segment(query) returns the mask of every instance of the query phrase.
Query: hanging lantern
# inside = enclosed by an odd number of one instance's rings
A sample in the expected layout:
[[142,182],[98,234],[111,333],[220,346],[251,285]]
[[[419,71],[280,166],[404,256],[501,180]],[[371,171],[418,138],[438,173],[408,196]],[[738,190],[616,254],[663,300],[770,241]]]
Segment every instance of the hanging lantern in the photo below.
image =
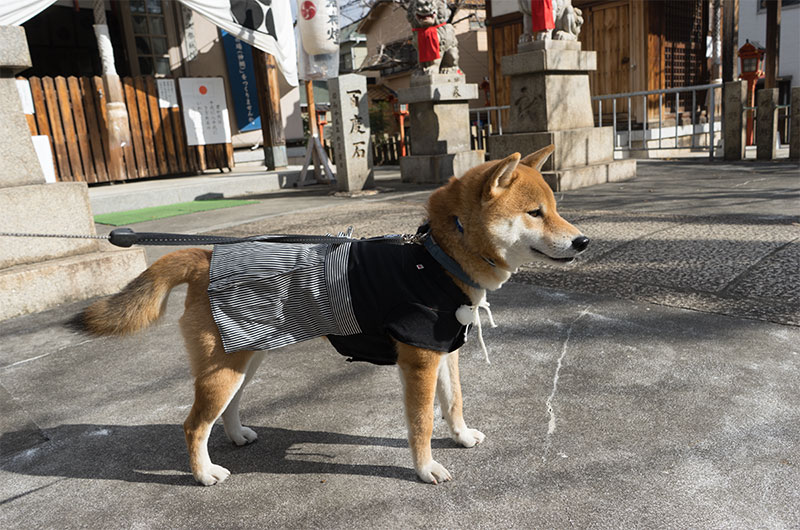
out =
[[339,27],[338,5],[336,0],[297,0],[298,16],[297,23],[300,33],[303,47],[307,54],[312,56],[338,53]]

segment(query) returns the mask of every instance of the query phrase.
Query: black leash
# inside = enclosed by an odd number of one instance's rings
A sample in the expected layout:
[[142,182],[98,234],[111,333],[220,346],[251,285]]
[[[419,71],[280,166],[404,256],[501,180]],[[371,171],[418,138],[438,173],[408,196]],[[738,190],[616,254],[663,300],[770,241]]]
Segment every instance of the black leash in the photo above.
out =
[[243,238],[237,237],[184,234],[136,232],[129,228],[120,228],[112,230],[108,235],[37,234],[31,233],[12,233],[0,232],[0,236],[13,237],[42,237],[65,238],[102,239],[108,240],[113,245],[126,248],[135,245],[173,246],[190,245],[211,245],[247,242],[313,244],[339,244],[357,242],[380,242],[392,244],[401,244],[414,242],[414,236],[404,235],[391,235],[360,239],[340,236],[298,235],[262,235]]
[[381,242],[395,244],[404,244],[406,236],[398,235],[391,235],[360,239],[346,237],[311,235],[262,235],[243,238],[235,237],[184,234],[154,233],[145,232],[137,233],[128,228],[119,228],[111,231],[108,238],[112,244],[122,247],[129,247],[135,244],[142,245],[212,245],[248,242],[310,244],[339,244],[357,242]]

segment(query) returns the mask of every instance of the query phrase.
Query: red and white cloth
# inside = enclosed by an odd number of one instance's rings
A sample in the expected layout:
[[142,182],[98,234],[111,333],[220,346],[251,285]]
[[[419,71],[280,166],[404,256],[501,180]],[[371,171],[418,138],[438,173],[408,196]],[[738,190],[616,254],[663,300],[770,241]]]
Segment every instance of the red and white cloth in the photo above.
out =
[[532,24],[532,32],[540,32],[555,29],[552,0],[531,0]]
[[438,33],[438,28],[444,26],[444,23],[438,25],[430,26],[423,28],[414,28],[413,31],[417,34],[418,54],[420,63],[433,61],[441,57],[440,49],[440,45]]

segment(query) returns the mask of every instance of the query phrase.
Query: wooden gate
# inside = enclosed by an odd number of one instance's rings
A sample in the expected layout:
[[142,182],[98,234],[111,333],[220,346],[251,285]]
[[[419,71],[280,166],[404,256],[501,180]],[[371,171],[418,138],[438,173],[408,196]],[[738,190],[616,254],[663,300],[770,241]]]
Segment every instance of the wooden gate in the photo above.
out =
[[584,24],[579,35],[584,50],[595,50],[597,55],[597,70],[589,73],[591,92],[594,95],[613,94],[631,91],[631,53],[629,4],[624,1],[584,8]]
[[131,142],[122,148],[124,161],[121,174],[114,174],[113,166],[109,165],[108,132],[108,116],[105,95],[107,91],[101,77],[48,77],[29,77],[35,115],[26,114],[31,134],[49,136],[57,180],[95,182],[115,181],[171,175],[186,175],[209,169],[231,168],[233,164],[232,143],[201,146],[187,146],[181,108],[159,108],[155,79],[149,76],[122,78],[128,115]]
[[[517,53],[517,44],[522,31],[522,19],[520,14],[516,13],[502,16],[492,21],[491,25],[487,25],[490,80],[491,106],[504,106],[510,104],[510,77],[503,75],[502,68],[502,57]],[[509,120],[508,110],[502,110],[502,121],[507,124]]]

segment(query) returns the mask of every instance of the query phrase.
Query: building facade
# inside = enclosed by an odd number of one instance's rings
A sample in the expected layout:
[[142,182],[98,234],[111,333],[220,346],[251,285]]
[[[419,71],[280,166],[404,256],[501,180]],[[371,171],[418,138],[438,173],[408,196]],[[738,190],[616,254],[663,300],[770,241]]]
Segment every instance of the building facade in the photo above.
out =
[[[260,127],[241,127],[243,120],[237,118],[236,92],[234,84],[243,82],[225,49],[227,36],[212,23],[176,1],[160,0],[105,0],[106,17],[113,46],[117,72],[121,76],[153,76],[157,78],[200,77],[221,77],[224,81],[234,148],[253,146],[261,141]],[[93,28],[93,0],[57,0],[54,4],[23,24],[26,31],[33,64],[32,68],[21,73],[22,77],[37,76],[93,76],[102,74],[99,54]],[[282,119],[287,142],[304,138],[300,107],[300,91],[290,86],[279,75]],[[249,54],[249,46],[243,43],[244,50]]]
[[[597,51],[597,70],[590,74],[591,95],[601,95],[700,85],[710,82],[711,39],[713,35],[712,12],[713,2],[705,0],[573,0],[572,4],[582,10],[584,21],[579,36],[583,49]],[[522,31],[522,17],[517,0],[487,0],[487,22],[492,105],[508,105],[509,82],[502,72],[501,57],[516,53],[518,39]],[[652,120],[658,114],[657,98],[648,102],[648,119]],[[635,121],[642,121],[642,109],[635,108],[633,112]],[[686,110],[685,102],[681,99],[679,111]]]

